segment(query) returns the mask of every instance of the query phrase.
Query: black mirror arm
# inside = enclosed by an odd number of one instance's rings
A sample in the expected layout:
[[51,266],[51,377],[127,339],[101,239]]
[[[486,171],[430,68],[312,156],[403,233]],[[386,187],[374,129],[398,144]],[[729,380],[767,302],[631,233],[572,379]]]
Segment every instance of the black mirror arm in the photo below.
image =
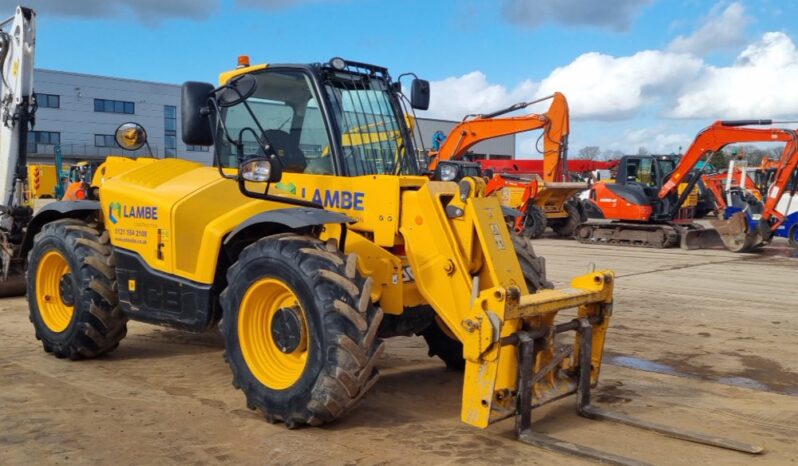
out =
[[[219,116],[220,114],[218,105],[216,101],[213,97],[208,97],[208,114],[210,118],[214,113],[217,118],[214,118],[217,126],[217,133],[219,128],[221,128],[225,138],[231,145],[235,145],[235,141],[230,138],[228,129],[225,124]],[[214,143],[214,162],[221,177],[227,179],[237,179],[237,176],[228,175],[224,173],[220,156],[219,143]]]

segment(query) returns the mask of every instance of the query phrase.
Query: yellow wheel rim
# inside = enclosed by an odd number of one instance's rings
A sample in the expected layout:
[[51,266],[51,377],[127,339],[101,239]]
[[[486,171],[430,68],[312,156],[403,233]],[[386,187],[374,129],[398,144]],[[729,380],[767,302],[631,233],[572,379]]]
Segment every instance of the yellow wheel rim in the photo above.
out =
[[[244,360],[253,375],[264,385],[275,390],[282,390],[290,387],[299,380],[306,366],[308,355],[308,327],[305,315],[296,296],[285,283],[277,279],[263,278],[250,285],[241,302],[238,317],[238,337]],[[273,321],[279,310],[287,308],[297,310],[301,317],[301,339],[296,347],[289,352],[283,352],[272,334]]]
[[[74,306],[66,304],[62,295],[63,280],[69,280],[71,270],[64,256],[59,251],[49,250],[42,258],[36,273],[36,297],[39,313],[48,329],[56,333],[62,332],[69,326],[74,314]],[[66,296],[68,303],[75,298],[72,296]]]

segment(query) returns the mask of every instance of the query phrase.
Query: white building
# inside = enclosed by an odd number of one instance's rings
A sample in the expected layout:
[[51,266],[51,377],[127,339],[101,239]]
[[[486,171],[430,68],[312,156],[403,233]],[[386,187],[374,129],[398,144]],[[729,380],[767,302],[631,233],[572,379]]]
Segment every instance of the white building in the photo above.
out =
[[[113,131],[122,123],[134,121],[142,125],[147,131],[151,152],[156,157],[177,157],[211,164],[212,156],[207,147],[185,146],[180,137],[180,85],[49,70],[37,69],[34,80],[38,106],[34,131],[29,135],[29,160],[33,162],[52,162],[55,145],[60,145],[64,162],[84,160],[98,161],[110,154],[131,154],[116,147]],[[512,158],[515,153],[515,137],[509,136],[492,140],[474,147],[473,152],[479,156],[488,155],[493,158]],[[419,126],[427,148],[431,148],[433,135],[437,130],[447,133],[456,122],[419,118]],[[147,155],[147,149],[142,149],[134,155]]]

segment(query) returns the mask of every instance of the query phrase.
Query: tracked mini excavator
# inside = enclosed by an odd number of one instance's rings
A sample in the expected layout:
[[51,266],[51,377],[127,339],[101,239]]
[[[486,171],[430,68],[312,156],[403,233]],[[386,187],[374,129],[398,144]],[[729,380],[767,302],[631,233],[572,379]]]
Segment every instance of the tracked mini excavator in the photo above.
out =
[[[509,235],[498,198],[486,196],[482,177],[464,176],[456,182],[430,179],[418,165],[402,107],[401,90],[382,67],[335,58],[326,63],[249,65],[221,74],[219,86],[191,81],[182,88],[182,137],[187,144],[214,146],[215,167],[178,159],[109,157],[96,171],[92,183],[98,199],[50,203],[31,220],[23,248],[28,257],[27,285],[31,320],[45,351],[67,359],[97,357],[118,347],[130,319],[199,332],[219,324],[235,386],[244,393],[247,406],[288,427],[319,426],[347,414],[378,381],[377,359],[384,348],[382,338],[416,333],[434,325],[447,340],[437,340],[438,347],[457,348],[465,366],[460,419],[481,429],[502,419],[515,418],[518,439],[543,448],[619,464],[638,464],[627,458],[558,440],[532,431],[531,409],[575,394],[580,415],[634,425],[691,441],[758,454],[762,448],[653,424],[601,409],[592,403],[591,391],[598,381],[605,337],[612,313],[614,273],[599,270],[576,278],[567,289],[545,289],[545,273],[529,244]],[[146,132],[132,123],[119,128],[117,141],[127,149],[136,150],[146,142]],[[415,79],[409,101],[413,108],[426,109],[429,101],[429,83]],[[345,142],[350,129],[358,128],[360,143]],[[559,311],[574,308],[573,318],[560,317]],[[400,138],[383,136],[396,130]]]
[[[487,192],[500,198],[502,205],[518,210],[521,214],[510,221],[515,231],[527,238],[538,238],[549,226],[558,236],[571,237],[582,220],[582,214],[574,196],[588,189],[588,183],[568,181],[568,163],[569,109],[564,94],[556,93],[550,96],[528,102],[523,102],[488,114],[468,115],[452,129],[437,151],[430,152],[429,168],[452,177],[463,167],[457,168],[458,161],[463,161],[472,147],[482,141],[508,135],[543,129],[538,144],[542,138],[543,178],[530,174],[493,173],[488,182]],[[528,114],[514,117],[505,115],[551,99],[550,108],[544,114]],[[438,168],[441,163],[445,167]]]
[[696,185],[702,174],[694,169],[702,159],[707,167],[713,154],[729,144],[743,142],[782,142],[789,146],[795,144],[796,133],[792,130],[773,128],[752,128],[747,126],[772,124],[771,120],[737,120],[733,121],[718,121],[701,131],[685,154],[678,161],[672,156],[625,156],[620,160],[617,179],[613,182],[596,182],[591,188],[588,199],[582,203],[589,220],[579,227],[576,237],[581,242],[591,244],[609,244],[661,248],[679,245],[686,249],[692,249],[723,245],[731,251],[745,252],[763,244],[763,234],[750,222],[746,221],[745,207],[729,210],[727,217],[713,220],[713,229],[705,229],[693,222],[692,210],[697,202]]

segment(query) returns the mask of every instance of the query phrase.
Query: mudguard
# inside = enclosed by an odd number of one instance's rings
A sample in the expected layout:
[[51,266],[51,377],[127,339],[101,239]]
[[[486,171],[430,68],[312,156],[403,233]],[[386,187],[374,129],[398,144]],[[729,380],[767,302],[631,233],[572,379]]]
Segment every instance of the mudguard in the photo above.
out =
[[273,210],[254,215],[243,222],[230,233],[223,243],[227,244],[231,241],[241,232],[256,225],[283,225],[291,229],[299,229],[311,226],[318,226],[328,224],[346,224],[355,222],[355,219],[342,214],[325,210],[320,208],[300,207],[292,207]]
[[101,209],[100,202],[92,200],[83,200],[79,201],[58,201],[47,204],[34,215],[27,227],[21,248],[19,250],[20,257],[25,257],[30,249],[34,238],[44,224],[62,218],[69,218],[84,217],[91,214],[99,212]]

